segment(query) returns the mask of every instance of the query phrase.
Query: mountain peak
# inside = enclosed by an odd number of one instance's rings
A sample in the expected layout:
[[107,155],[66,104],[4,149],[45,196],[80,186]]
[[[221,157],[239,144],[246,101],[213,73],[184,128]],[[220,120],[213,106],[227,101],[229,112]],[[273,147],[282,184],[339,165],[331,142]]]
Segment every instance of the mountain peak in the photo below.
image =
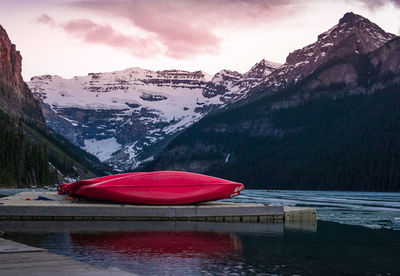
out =
[[270,61],[266,59],[262,59],[261,61],[256,64],[257,66],[257,64],[261,64],[265,66],[271,67],[276,69],[277,68],[281,66],[282,64]]
[[286,59],[286,63],[267,76],[266,85],[277,88],[285,86],[287,83],[296,82],[310,74],[317,68],[328,61],[337,58],[343,58],[355,54],[364,54],[376,50],[390,40],[397,36],[386,32],[377,25],[369,20],[359,15],[349,12],[340,19],[338,24],[334,26],[327,31],[319,35],[317,41],[309,45],[290,53]]
[[375,49],[381,46],[389,40],[397,36],[386,32],[377,25],[366,18],[360,15],[348,12],[339,20],[338,24],[332,27],[332,28],[318,36],[318,41],[324,40],[328,40],[335,41],[346,39],[351,36],[358,38],[357,43],[363,46],[364,49],[359,49],[364,53]]
[[265,59],[263,59],[257,63],[247,72],[244,75],[245,78],[255,78],[259,79],[265,77],[274,71],[279,67],[281,66],[281,64],[272,62]]
[[356,22],[362,20],[369,20],[360,15],[356,14],[352,12],[346,12],[343,17],[339,20],[339,24],[348,23]]

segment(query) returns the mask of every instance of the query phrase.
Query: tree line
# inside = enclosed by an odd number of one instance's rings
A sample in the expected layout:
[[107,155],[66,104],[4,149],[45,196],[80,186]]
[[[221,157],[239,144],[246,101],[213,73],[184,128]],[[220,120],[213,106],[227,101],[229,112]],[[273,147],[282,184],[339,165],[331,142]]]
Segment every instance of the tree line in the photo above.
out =
[[0,184],[3,186],[10,186],[25,187],[28,185],[48,185],[55,182],[56,175],[50,169],[47,151],[43,149],[40,145],[34,143],[24,134],[21,119],[17,122],[4,113],[0,112]]
[[[162,164],[180,164],[183,168],[192,162],[211,164],[204,173],[244,183],[246,188],[271,189],[340,190],[375,191],[400,191],[400,85],[391,85],[370,95],[365,94],[353,95],[340,86],[336,98],[325,96],[316,97],[296,106],[272,111],[267,108],[277,97],[281,97],[282,93],[238,108],[234,111],[221,113],[205,118],[198,123],[190,127],[170,144],[163,155],[148,166],[149,170],[156,168],[163,169]],[[297,88],[291,88],[285,92],[290,95],[298,93]],[[317,90],[312,93],[323,95],[324,91]],[[227,163],[226,159],[227,154],[231,155]]]

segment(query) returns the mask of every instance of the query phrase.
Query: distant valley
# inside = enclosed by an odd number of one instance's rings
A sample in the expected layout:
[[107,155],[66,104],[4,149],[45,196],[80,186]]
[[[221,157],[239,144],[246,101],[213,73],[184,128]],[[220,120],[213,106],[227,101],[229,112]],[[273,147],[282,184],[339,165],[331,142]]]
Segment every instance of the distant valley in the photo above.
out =
[[[346,13],[335,26],[317,36],[317,41],[289,54],[284,64],[277,64],[263,59],[244,74],[225,69],[213,75],[200,71],[167,70],[155,71],[134,67],[119,71],[88,74],[67,79],[54,75],[34,76],[25,85],[20,74],[21,58],[3,30],[3,47],[8,55],[3,60],[0,105],[5,115],[3,123],[12,134],[22,133],[26,136],[22,143],[39,145],[44,155],[40,157],[43,164],[48,162],[50,171],[58,172],[58,178],[73,179],[118,172],[137,170],[179,170],[203,173],[243,182],[248,188],[365,190],[398,191],[400,187],[400,113],[400,55],[399,36],[386,32],[368,19],[353,13]],[[29,178],[35,178],[36,173],[29,173]],[[8,135],[3,140],[12,143]],[[9,176],[6,168],[2,174]],[[57,165],[55,160],[64,160]]]
[[27,83],[35,96],[40,100],[47,125],[76,145],[89,152],[118,171],[131,170],[136,168],[147,161],[151,161],[163,148],[173,136],[211,112],[229,105],[247,97],[252,89],[264,81],[269,74],[281,65],[263,60],[258,63],[248,72],[244,74],[227,70],[223,70],[212,77],[201,71],[191,72],[175,70],[157,71],[152,71],[139,68],[132,68],[121,71],[106,73],[92,73],[87,76],[77,77],[70,79],[47,75],[34,77]]

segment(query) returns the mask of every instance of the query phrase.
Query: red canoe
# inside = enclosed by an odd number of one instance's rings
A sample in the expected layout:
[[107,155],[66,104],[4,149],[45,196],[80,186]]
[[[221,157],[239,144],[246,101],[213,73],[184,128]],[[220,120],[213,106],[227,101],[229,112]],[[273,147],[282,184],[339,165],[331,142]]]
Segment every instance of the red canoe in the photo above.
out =
[[163,205],[171,205],[196,203],[216,200],[233,197],[239,195],[244,188],[243,184],[209,176],[193,173],[173,171],[161,171],[157,172],[130,173],[79,181],[58,186],[61,193],[67,193],[72,196],[81,196],[89,198],[129,203]]

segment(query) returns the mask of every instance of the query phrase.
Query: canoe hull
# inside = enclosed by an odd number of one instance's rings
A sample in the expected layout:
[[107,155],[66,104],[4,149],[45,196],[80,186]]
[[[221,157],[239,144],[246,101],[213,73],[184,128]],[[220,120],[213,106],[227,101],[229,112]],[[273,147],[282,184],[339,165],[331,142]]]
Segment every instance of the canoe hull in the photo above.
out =
[[119,175],[111,177],[99,178],[99,183],[94,180],[88,180],[72,183],[68,186],[64,187],[70,195],[76,195],[96,199],[113,201],[126,203],[160,205],[166,205],[189,204],[217,200],[228,198],[238,195],[244,188],[243,184],[204,175],[184,172],[165,171],[160,172],[138,173],[131,173]]

